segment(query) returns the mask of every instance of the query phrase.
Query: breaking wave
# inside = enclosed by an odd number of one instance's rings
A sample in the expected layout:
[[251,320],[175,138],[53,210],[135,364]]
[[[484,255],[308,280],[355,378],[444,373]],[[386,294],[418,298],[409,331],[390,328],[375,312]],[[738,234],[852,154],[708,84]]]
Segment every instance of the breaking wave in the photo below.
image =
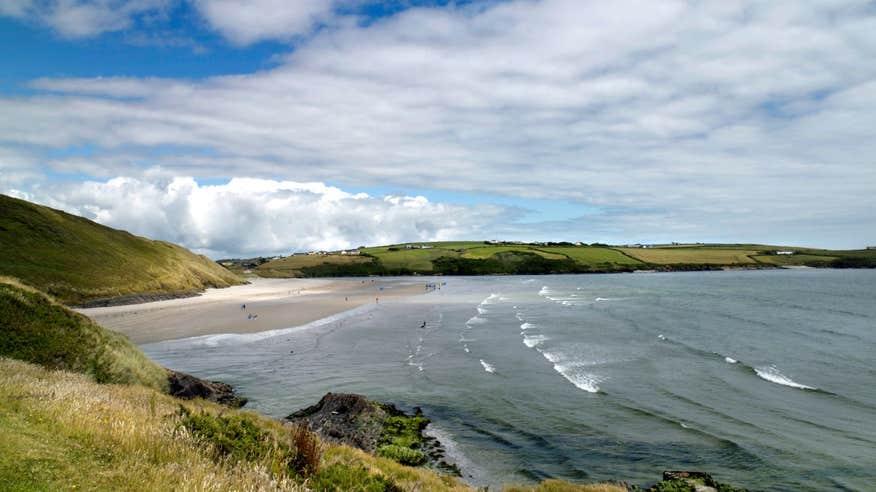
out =
[[479,360],[485,371],[489,373],[495,373],[496,369],[493,365],[487,362],[482,359]]
[[757,367],[754,368],[755,373],[761,378],[767,381],[777,384],[794,388],[806,390],[817,390],[817,388],[801,384],[794,381],[783,374],[774,366]]

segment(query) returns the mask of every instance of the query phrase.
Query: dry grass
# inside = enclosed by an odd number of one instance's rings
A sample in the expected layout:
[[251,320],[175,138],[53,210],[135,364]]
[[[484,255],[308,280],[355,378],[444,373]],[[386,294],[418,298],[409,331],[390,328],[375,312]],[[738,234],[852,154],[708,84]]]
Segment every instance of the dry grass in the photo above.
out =
[[504,492],[628,492],[624,486],[609,484],[573,484],[566,482],[555,480],[547,480],[535,486],[514,486],[506,487]]
[[[254,461],[221,457],[213,446],[194,436],[181,425],[180,401],[143,386],[98,385],[84,375],[50,370],[24,362],[0,357],[0,490],[190,491],[226,491],[383,490],[468,492],[475,490],[456,478],[426,469],[405,466],[388,459],[375,457],[353,448],[310,441],[306,445],[321,447],[320,471],[304,479],[279,473],[271,455]],[[262,430],[295,445],[294,433],[279,423],[252,413],[228,409],[212,403],[198,400],[183,404],[194,413],[243,416],[257,423]],[[575,485],[557,481],[548,481],[534,487],[510,487],[505,490],[516,492],[619,492],[624,489],[609,485]]]
[[[144,387],[95,384],[83,375],[48,370],[19,361],[0,359],[0,442],[0,489],[7,490],[188,490],[211,491],[252,490],[306,490],[301,485],[288,478],[272,476],[262,464],[213,460],[213,454],[179,426],[179,401]],[[186,404],[207,411],[222,411],[220,407],[202,401]]]

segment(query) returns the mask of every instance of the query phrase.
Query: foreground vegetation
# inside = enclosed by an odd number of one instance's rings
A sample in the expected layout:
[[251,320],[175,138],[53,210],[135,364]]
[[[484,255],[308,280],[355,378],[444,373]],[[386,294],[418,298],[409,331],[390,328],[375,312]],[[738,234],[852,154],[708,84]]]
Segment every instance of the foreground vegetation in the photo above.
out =
[[[467,491],[472,489],[455,478],[426,469],[404,466],[390,459],[375,457],[350,447],[323,443],[297,429],[252,413],[230,409],[205,401],[182,402],[140,385],[97,385],[89,376],[62,371],[52,371],[24,362],[0,358],[0,467],[0,490],[190,490],[387,491]],[[511,490],[622,492],[625,488],[608,485],[574,485],[515,488]]]
[[123,335],[104,329],[85,316],[69,310],[44,294],[11,278],[0,276],[0,356],[9,357],[39,364],[52,369],[64,369],[89,375],[97,382],[143,385],[160,391],[167,391],[167,371],[148,358]]
[[16,277],[25,283],[52,295],[65,304],[80,304],[95,300],[131,295],[161,295],[171,293],[200,291],[207,287],[222,287],[242,283],[239,277],[206,257],[197,255],[179,246],[161,241],[154,241],[100,225],[87,219],[0,194],[0,248],[3,252],[3,260],[0,264],[0,274]]
[[774,268],[800,266],[844,268],[876,268],[876,250],[854,250],[844,251],[748,244],[720,244],[661,245],[645,247],[615,247],[602,244],[543,243],[531,244],[481,242],[454,242],[411,243],[387,246],[358,248],[357,255],[331,253],[289,256],[271,259],[223,260],[234,270],[265,277],[309,277],[387,275],[470,275],[580,273],[607,273],[643,270],[678,271],[735,268]]

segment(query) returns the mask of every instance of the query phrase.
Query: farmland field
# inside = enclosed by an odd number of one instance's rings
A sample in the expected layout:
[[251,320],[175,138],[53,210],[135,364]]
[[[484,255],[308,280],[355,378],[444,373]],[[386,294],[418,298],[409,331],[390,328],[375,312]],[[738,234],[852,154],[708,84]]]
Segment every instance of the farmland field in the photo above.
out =
[[759,251],[751,250],[719,249],[705,248],[617,248],[617,250],[644,262],[655,264],[709,264],[722,265],[751,264],[755,263],[750,256],[757,255]]

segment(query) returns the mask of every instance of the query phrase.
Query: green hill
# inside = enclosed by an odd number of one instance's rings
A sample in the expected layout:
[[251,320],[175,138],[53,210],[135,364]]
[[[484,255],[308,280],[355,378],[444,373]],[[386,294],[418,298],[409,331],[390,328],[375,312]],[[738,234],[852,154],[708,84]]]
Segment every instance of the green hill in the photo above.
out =
[[775,268],[799,266],[845,268],[876,268],[876,250],[834,250],[750,244],[688,244],[650,245],[646,247],[617,247],[600,244],[544,243],[509,243],[468,241],[464,242],[430,242],[359,248],[356,255],[333,253],[297,255],[274,259],[224,260],[231,267],[265,277],[303,277],[381,275],[430,275],[437,274],[460,275],[586,273],[607,273],[640,270],[681,271],[690,270],[711,270],[725,268]]
[[98,224],[87,219],[0,194],[0,249],[2,256],[0,263],[0,274],[9,275],[52,295],[62,302],[69,304],[79,304],[95,300],[138,294],[155,295],[202,290],[207,287],[223,287],[242,283],[239,277],[206,257],[197,255],[184,248],[167,242],[150,240]]
[[53,369],[60,369],[87,374],[100,383],[138,384],[163,391],[167,391],[168,377],[166,370],[148,358],[124,336],[101,327],[85,316],[72,311],[52,300],[41,292],[23,285],[11,278],[0,277],[0,356],[18,359],[38,364]]

